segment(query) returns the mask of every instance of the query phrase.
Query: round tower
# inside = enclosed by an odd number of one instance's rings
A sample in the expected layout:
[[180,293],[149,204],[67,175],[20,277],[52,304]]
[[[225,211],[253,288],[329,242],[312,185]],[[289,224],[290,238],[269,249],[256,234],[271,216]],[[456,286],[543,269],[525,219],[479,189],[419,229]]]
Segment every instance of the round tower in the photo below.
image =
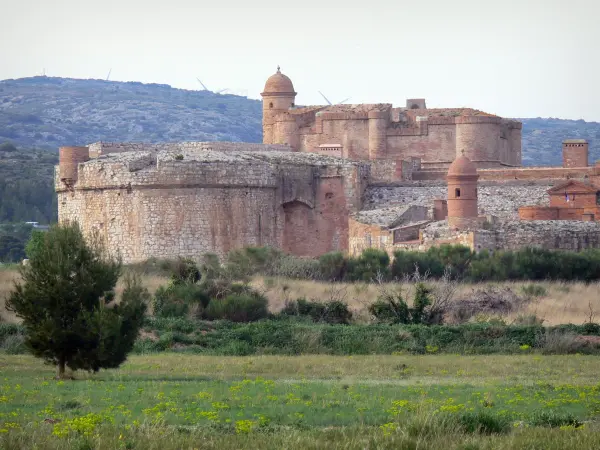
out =
[[460,229],[468,229],[475,225],[478,217],[477,192],[477,184],[478,176],[475,164],[466,157],[463,152],[450,166],[447,174],[448,194],[447,206],[448,210],[448,223],[451,228]]
[[369,160],[384,159],[387,155],[387,129],[390,115],[389,110],[380,111],[378,110],[373,110],[368,112],[368,121],[369,139],[368,144],[369,156]]
[[277,116],[295,105],[295,98],[296,94],[292,82],[289,77],[281,73],[279,65],[275,74],[269,77],[261,94],[263,101],[263,143],[268,144],[286,144],[290,143],[286,136],[282,136],[278,128],[288,129],[290,125],[282,127],[277,127]]
[[78,178],[78,165],[89,160],[89,151],[88,147],[67,146],[69,147],[59,147],[59,174],[60,180],[68,184],[73,184]]

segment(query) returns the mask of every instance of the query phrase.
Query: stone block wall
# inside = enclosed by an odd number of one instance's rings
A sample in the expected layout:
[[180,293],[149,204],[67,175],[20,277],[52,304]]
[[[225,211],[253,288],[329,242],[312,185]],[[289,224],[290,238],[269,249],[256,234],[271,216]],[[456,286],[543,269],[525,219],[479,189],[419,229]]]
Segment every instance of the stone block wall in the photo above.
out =
[[346,250],[348,246],[348,213],[360,209],[363,193],[369,178],[369,166],[316,155],[300,155],[289,152],[247,152],[203,150],[181,150],[183,159],[174,158],[170,151],[133,151],[109,153],[79,165],[77,183],[70,187],[61,182],[57,166],[55,184],[58,193],[60,221],[73,220],[78,222],[86,234],[98,231],[112,251],[119,251],[126,263],[141,261],[151,257],[172,258],[179,256],[198,258],[207,251],[223,255],[232,249],[252,245],[266,245],[278,247],[300,256],[316,256],[332,250]]

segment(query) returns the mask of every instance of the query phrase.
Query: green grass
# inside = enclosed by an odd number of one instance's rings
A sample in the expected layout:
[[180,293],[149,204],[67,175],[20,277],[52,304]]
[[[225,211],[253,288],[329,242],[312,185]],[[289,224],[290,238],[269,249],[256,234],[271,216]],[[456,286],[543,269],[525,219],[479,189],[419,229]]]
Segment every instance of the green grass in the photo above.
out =
[[[75,381],[54,381],[54,370],[27,356],[0,356],[0,448],[262,448],[434,448],[443,443],[446,448],[559,448],[600,448],[596,419],[600,412],[600,385],[597,380],[598,360],[591,356],[454,356],[450,355],[406,356],[273,356],[229,357],[165,354],[150,356],[133,356],[121,369],[94,374],[77,373]],[[44,423],[47,418],[57,423]]]

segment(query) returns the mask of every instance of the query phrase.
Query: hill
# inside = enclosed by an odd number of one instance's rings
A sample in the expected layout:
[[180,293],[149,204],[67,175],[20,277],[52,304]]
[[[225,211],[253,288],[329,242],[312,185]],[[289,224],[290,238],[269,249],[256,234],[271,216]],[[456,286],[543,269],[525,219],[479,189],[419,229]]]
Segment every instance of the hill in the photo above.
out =
[[523,166],[562,166],[562,140],[567,139],[586,139],[590,144],[590,152],[589,161],[592,165],[596,160],[600,160],[600,122],[586,122],[582,120],[567,120],[552,118],[519,118],[523,125],[522,139],[523,153]]
[[[162,142],[169,141],[206,141],[215,140],[261,142],[261,101],[238,96],[217,94],[207,91],[193,91],[173,88],[167,85],[48,77],[35,77],[0,81],[0,142],[11,141],[21,148],[55,149],[62,145],[80,145],[100,141]],[[566,138],[584,138],[589,140],[591,149],[590,162],[600,158],[600,123],[550,118],[519,118],[523,123],[523,165],[561,165],[561,141]]]
[[119,142],[204,141],[216,140],[258,142],[262,140],[261,120],[262,108],[260,101],[238,96],[217,94],[207,91],[192,91],[172,88],[168,85],[96,80],[83,80],[40,76],[36,77],[0,81],[0,142],[9,140],[21,147],[34,148],[56,148],[63,145],[82,145],[102,140]]

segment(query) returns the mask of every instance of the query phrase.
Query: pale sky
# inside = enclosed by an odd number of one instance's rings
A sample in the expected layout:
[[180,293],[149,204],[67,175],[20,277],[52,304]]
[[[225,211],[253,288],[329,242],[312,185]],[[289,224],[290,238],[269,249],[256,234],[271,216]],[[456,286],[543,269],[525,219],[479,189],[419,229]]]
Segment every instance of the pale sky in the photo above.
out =
[[185,0],[0,0],[3,21],[0,27],[0,79],[40,75],[44,68],[48,76],[105,79],[111,68],[111,80],[165,83],[178,88],[199,89],[198,76],[210,89],[227,88],[258,99],[266,80],[279,66],[291,78],[298,93],[296,104],[323,104],[319,89],[334,103],[351,96],[349,103],[390,103],[403,107],[407,98],[426,98],[428,107],[472,107],[507,117],[552,117],[600,121],[600,0],[382,0],[303,0],[299,1]]

